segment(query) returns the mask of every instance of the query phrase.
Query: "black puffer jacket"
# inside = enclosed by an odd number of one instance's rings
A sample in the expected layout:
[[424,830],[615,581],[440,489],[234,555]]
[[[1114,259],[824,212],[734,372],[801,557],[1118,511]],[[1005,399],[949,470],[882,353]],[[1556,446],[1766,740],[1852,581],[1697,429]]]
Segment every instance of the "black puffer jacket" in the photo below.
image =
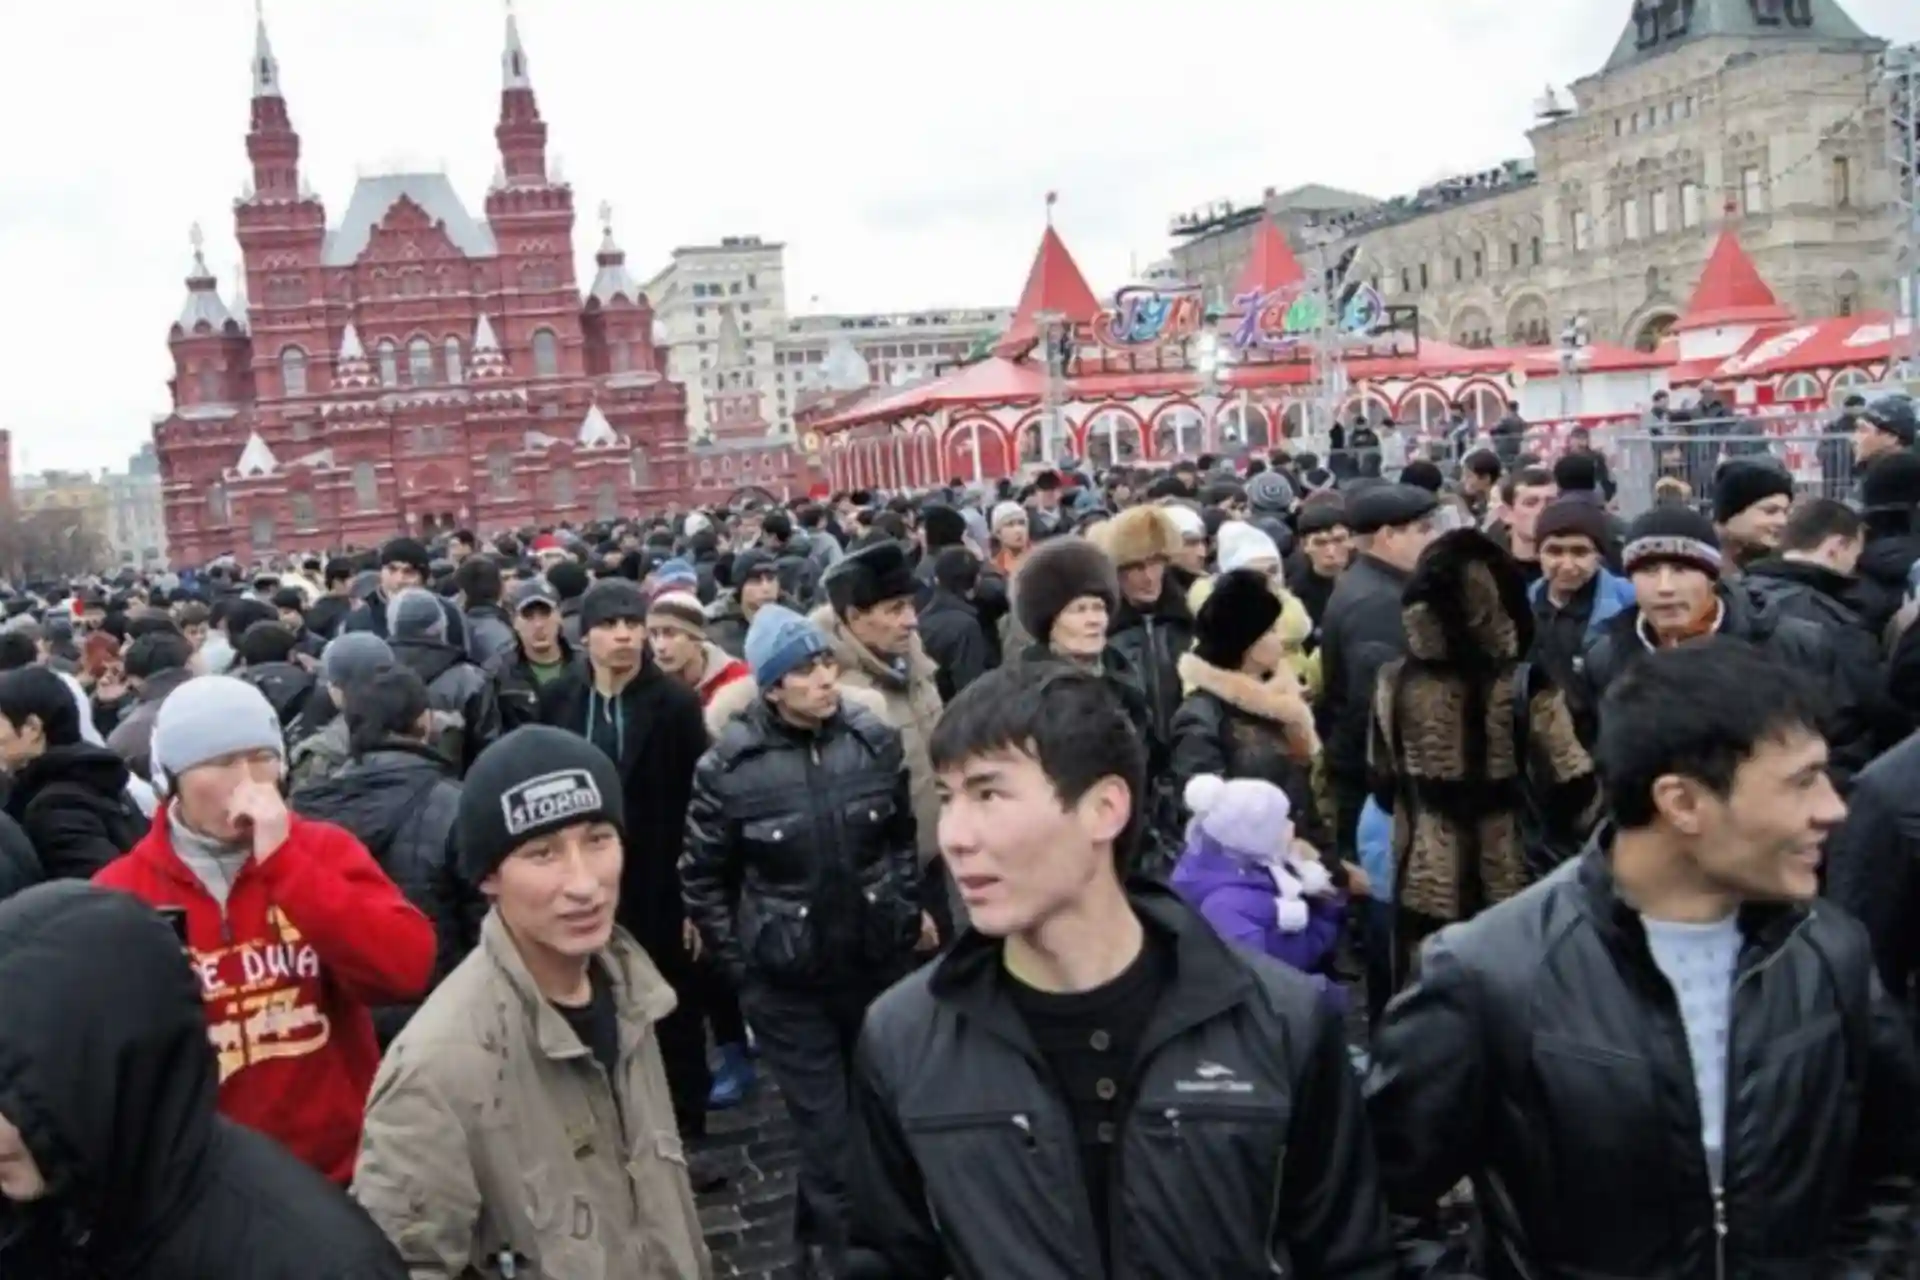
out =
[[1907,717],[1888,700],[1887,669],[1881,654],[1880,635],[1868,630],[1863,610],[1871,606],[1872,594],[1861,581],[1812,562],[1767,558],[1749,566],[1742,580],[1766,608],[1819,626],[1833,649],[1843,696],[1839,701],[1856,722],[1835,727],[1836,764],[1850,775],[1906,736],[1912,726]]
[[[357,758],[336,775],[293,792],[290,804],[299,815],[336,824],[356,836],[412,905],[434,923],[439,946],[433,982],[436,986],[477,943],[479,919],[485,912],[457,875],[453,835],[462,790],[446,760],[433,748],[396,739]],[[419,1005],[375,1007],[373,1016],[381,1045],[389,1044]]]
[[[1863,625],[1875,636],[1881,636],[1905,600],[1909,570],[1920,558],[1920,533],[1895,533],[1877,534],[1871,532],[1858,562],[1857,571],[1861,583],[1859,595]],[[1888,516],[1869,514],[1869,527]]]
[[799,988],[888,978],[904,969],[919,935],[920,906],[914,818],[900,733],[843,696],[840,711],[814,731],[801,730],[780,719],[764,700],[730,723],[696,768],[680,875],[689,913],[721,966],[737,984],[747,979]]
[[200,987],[172,930],[132,895],[71,883],[44,886],[0,905],[0,989],[6,992],[7,1014],[0,1022],[0,1112],[16,1123],[55,1193],[25,1207],[0,1203],[0,1276],[75,1280],[407,1280],[407,1269],[384,1236],[346,1194],[270,1140],[217,1115],[217,1066],[208,1038]]
[[1124,655],[1142,686],[1155,736],[1162,742],[1170,741],[1172,720],[1183,699],[1177,664],[1194,642],[1194,620],[1183,593],[1170,575],[1164,577],[1159,600],[1143,611],[1122,595],[1109,626],[1108,643]]
[[1659,1276],[1791,1277],[1900,1275],[1912,1259],[1917,1072],[1912,1035],[1876,978],[1865,932],[1853,918],[1825,904],[1745,908],[1728,1048],[1723,1191],[1716,1197],[1701,1141],[1694,1072],[1676,999],[1651,954],[1640,917],[1616,892],[1609,861],[1611,834],[1601,833],[1586,853],[1532,888],[1429,941],[1416,981],[1399,995],[1374,1040],[1368,1108],[1391,1207],[1417,1215],[1469,1176],[1487,1229],[1488,1277]]
[[[1277,962],[1230,947],[1167,889],[1142,885],[1131,890],[1136,915],[1174,955],[1173,973],[1119,1094],[1129,1103],[1113,1142],[1110,1231],[1112,1274],[1142,1280],[1278,1276],[1387,1280],[1395,1264],[1360,1099],[1338,1020],[1319,1004],[1314,986]],[[852,1174],[852,1244],[872,1273],[909,1280],[1090,1276],[1106,1273],[1078,1162],[1071,1114],[1006,988],[999,942],[968,931],[945,957],[896,985],[869,1008],[856,1059]]]
[[294,662],[274,662],[241,668],[234,673],[240,679],[258,689],[278,714],[283,730],[290,730],[299,722],[314,691],[316,680],[312,672]]
[[463,646],[421,638],[388,641],[397,661],[414,671],[427,686],[429,704],[436,719],[436,743],[463,776],[482,750],[502,733],[500,708],[493,680],[480,668],[468,660]]
[[145,837],[151,825],[127,793],[128,769],[120,757],[104,747],[81,743],[50,748],[18,772],[6,800],[6,812],[20,824],[37,853],[46,878],[88,879]]

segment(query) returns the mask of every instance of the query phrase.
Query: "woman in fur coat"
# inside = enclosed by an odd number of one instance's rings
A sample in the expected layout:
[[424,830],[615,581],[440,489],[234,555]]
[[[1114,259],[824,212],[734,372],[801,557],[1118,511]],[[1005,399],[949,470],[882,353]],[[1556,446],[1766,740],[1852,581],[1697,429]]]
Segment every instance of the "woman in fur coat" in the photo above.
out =
[[1396,984],[1403,984],[1420,941],[1445,925],[1466,919],[1517,893],[1583,841],[1597,820],[1601,800],[1593,763],[1579,740],[1564,696],[1538,667],[1521,662],[1531,644],[1532,618],[1522,578],[1507,554],[1484,534],[1467,528],[1445,534],[1427,549],[1402,593],[1407,653],[1383,666],[1376,684],[1369,757],[1375,799],[1392,814],[1396,899]]
[[1219,575],[1198,614],[1193,649],[1181,658],[1178,669],[1186,695],[1172,723],[1169,768],[1176,791],[1203,775],[1266,780],[1287,794],[1300,836],[1318,849],[1333,849],[1311,797],[1310,766],[1319,745],[1310,706],[1287,658],[1284,605],[1266,574],[1256,569],[1239,569]]

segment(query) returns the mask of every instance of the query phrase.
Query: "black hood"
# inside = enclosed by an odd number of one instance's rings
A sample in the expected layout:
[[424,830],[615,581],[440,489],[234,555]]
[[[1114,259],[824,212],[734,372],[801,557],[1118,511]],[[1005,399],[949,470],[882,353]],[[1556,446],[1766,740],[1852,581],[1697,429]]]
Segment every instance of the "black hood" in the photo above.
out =
[[273,662],[244,668],[236,673],[241,680],[258,688],[285,724],[302,709],[315,684],[315,676],[304,668],[291,662]]
[[0,1112],[17,1125],[49,1185],[49,1198],[27,1212],[43,1222],[54,1219],[76,1244],[81,1230],[93,1233],[92,1254],[130,1262],[200,1191],[201,1175],[216,1128],[217,1080],[200,989],[175,933],[158,914],[129,894],[65,880],[40,886],[0,903]]
[[449,763],[430,747],[396,741],[355,759],[338,774],[300,789],[292,799],[293,808],[304,817],[325,821],[348,829],[377,856],[387,849],[401,830],[423,810],[427,794],[437,782],[453,777]]
[[457,648],[451,644],[426,638],[389,640],[389,645],[397,660],[418,675],[425,684],[429,685],[452,668],[469,660],[463,648]]
[[120,756],[106,747],[83,743],[50,747],[39,757],[31,761],[16,774],[9,804],[17,813],[40,788],[56,782],[75,783],[104,795],[116,796],[125,791],[129,777],[128,768]]
[[[1745,571],[1747,578],[1777,581],[1808,588],[1850,607],[1856,607],[1858,580],[1820,564],[1788,560],[1775,556],[1750,564]],[[1755,586],[1764,586],[1756,581]]]
[[1920,534],[1897,534],[1868,538],[1857,567],[1858,574],[1893,592],[1905,593],[1909,568],[1920,558]]

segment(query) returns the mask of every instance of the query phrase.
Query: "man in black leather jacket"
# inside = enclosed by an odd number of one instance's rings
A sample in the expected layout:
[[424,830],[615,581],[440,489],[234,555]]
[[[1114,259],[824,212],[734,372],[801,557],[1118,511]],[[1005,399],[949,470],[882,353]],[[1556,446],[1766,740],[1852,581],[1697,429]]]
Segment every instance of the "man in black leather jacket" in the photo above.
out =
[[1291,1275],[1316,1278],[1393,1276],[1394,1260],[1360,1098],[1340,1026],[1305,978],[1266,958],[1230,946],[1165,887],[1120,879],[1141,829],[1146,754],[1125,710],[1097,674],[1055,663],[1022,663],[982,677],[950,706],[931,743],[943,795],[941,851],[966,901],[972,925],[946,957],[905,980],[874,1003],[861,1038],[854,1086],[854,1272],[913,1280],[1102,1276],[1163,1280]]
[[1375,1040],[1368,1102],[1391,1206],[1419,1216],[1464,1178],[1472,1178],[1487,1237],[1483,1276],[1898,1276],[1912,1262],[1920,1084],[1912,1037],[1878,980],[1864,929],[1851,917],[1816,898],[1822,845],[1846,812],[1827,775],[1827,748],[1815,724],[1819,697],[1793,668],[1739,640],[1714,639],[1648,656],[1615,684],[1602,711],[1598,755],[1616,828],[1602,831],[1583,856],[1523,893],[1428,942],[1416,981],[1394,1001]]
[[908,966],[926,925],[919,903],[915,824],[900,734],[840,688],[828,641],[817,627],[779,604],[757,612],[745,646],[762,698],[728,725],[697,765],[680,875],[689,914],[725,974],[739,987],[743,1012],[792,1116],[801,1153],[795,1231],[818,1275],[839,1276],[846,1244],[846,1141],[851,1049],[867,1005]]

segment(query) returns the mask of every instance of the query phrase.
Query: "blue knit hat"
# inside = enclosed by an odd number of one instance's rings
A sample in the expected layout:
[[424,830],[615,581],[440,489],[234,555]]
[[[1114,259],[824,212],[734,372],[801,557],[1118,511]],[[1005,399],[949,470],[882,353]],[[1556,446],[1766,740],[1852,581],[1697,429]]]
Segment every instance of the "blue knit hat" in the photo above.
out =
[[831,653],[831,646],[817,626],[791,610],[775,603],[760,607],[749,626],[745,643],[745,658],[760,689],[769,690],[788,674],[820,655]]
[[681,591],[698,594],[698,577],[694,566],[686,560],[677,557],[664,560],[651,574],[652,594],[656,596],[673,591]]

